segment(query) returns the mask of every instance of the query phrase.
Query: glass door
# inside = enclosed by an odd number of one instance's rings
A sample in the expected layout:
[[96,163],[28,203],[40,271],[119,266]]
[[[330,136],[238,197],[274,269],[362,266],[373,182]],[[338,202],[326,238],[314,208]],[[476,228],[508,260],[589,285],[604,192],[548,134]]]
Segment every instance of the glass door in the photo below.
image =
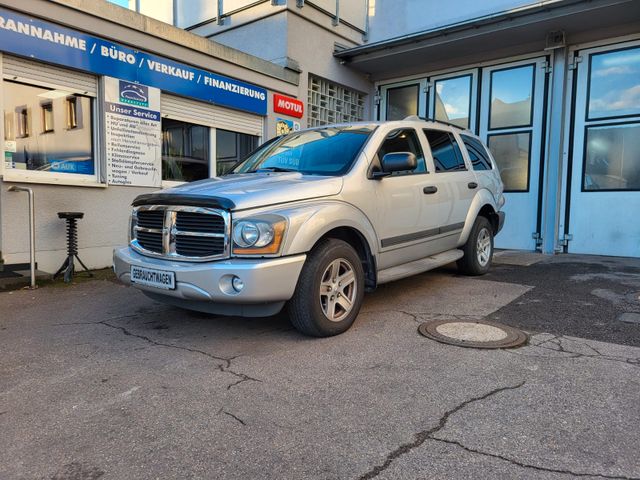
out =
[[379,120],[402,120],[408,116],[415,115],[423,117],[426,116],[424,105],[426,105],[426,79],[417,79],[386,85],[380,87],[380,103]]
[[567,250],[572,253],[586,253],[619,256],[640,257],[640,42],[622,44],[579,51],[582,60],[578,65],[574,116],[575,120],[571,163],[568,232],[571,236]]
[[453,124],[465,129],[476,132],[477,86],[478,69],[444,75],[429,77],[429,83],[431,94],[429,98],[429,118]]
[[542,57],[513,63],[485,68],[482,71],[482,86],[480,135],[486,142],[499,168],[505,189],[506,204],[503,208],[506,214],[504,229],[496,238],[496,247],[512,249],[535,250],[539,207],[539,188],[542,138],[544,134],[545,84],[545,71],[546,59]]

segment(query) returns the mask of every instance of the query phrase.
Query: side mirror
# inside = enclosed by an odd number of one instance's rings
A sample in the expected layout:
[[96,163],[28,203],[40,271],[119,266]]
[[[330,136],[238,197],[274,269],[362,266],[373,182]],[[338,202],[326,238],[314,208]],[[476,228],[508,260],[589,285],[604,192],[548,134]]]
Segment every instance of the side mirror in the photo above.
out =
[[396,152],[392,153],[389,153],[384,156],[381,161],[382,172],[373,172],[373,178],[378,179],[389,176],[394,172],[409,171],[416,169],[417,165],[417,159],[415,154],[410,152]]

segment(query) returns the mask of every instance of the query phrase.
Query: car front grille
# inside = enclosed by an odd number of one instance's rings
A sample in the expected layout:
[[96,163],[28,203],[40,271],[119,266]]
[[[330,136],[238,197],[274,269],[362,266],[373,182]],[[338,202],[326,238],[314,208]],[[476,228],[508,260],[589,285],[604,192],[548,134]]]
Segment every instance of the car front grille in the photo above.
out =
[[205,261],[229,257],[229,239],[230,217],[229,213],[223,210],[208,208],[180,206],[154,206],[137,206],[133,213],[131,246],[140,253],[151,256],[188,261]]

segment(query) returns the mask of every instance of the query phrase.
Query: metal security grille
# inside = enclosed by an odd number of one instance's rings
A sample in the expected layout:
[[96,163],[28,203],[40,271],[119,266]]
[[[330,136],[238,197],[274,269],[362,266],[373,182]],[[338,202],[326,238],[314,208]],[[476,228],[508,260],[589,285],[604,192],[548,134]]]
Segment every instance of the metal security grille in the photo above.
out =
[[2,60],[2,73],[4,77],[8,79],[41,85],[60,87],[61,90],[67,89],[75,93],[91,96],[97,96],[97,77],[92,75],[35,61],[4,54]]
[[178,260],[197,261],[211,260],[229,257],[229,231],[230,221],[228,212],[216,209],[194,207],[172,206],[141,206],[134,209],[132,220],[132,233],[131,246],[142,254]]
[[335,123],[342,123],[364,121],[364,111],[365,95],[358,92],[317,77],[310,75],[309,79],[308,100],[308,127],[325,125]]
[[190,123],[232,131],[251,135],[261,137],[263,136],[263,117],[243,112],[233,110],[193,100],[164,93],[161,93],[161,108],[163,117]]

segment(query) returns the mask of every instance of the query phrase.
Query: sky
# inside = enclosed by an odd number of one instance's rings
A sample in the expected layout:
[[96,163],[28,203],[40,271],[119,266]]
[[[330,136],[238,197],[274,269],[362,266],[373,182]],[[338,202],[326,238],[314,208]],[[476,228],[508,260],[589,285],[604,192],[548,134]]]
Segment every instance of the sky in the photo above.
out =
[[116,4],[125,8],[128,8],[129,0],[107,0],[110,1],[112,3]]

